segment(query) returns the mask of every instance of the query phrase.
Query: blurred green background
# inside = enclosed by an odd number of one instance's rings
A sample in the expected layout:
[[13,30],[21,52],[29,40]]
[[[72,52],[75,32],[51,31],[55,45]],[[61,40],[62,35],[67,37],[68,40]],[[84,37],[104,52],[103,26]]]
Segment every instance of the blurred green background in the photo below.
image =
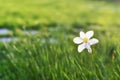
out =
[[[0,80],[119,80],[120,78],[120,20],[120,0],[0,0]],[[92,46],[93,51],[92,55],[92,59],[90,54],[86,50],[79,54],[77,50],[77,45],[73,43],[73,38],[80,35],[79,34],[80,31],[88,31],[91,30],[95,31],[94,37],[99,39],[99,44]]]

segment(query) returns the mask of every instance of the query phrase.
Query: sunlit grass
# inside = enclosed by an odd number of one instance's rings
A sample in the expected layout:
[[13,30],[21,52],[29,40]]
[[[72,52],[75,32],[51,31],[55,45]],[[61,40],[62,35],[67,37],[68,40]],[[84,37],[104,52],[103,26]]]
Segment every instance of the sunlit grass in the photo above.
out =
[[1,21],[0,25],[1,27],[14,28],[18,27],[22,29],[27,28],[32,28],[37,29],[42,27],[40,26],[55,26],[59,24],[63,25],[64,24],[69,24],[74,26],[76,25],[80,25],[84,26],[89,25],[97,25],[95,24],[102,25],[120,25],[119,19],[120,17],[119,13],[120,13],[119,7],[120,8],[119,4],[115,3],[111,4],[110,2],[100,1],[88,1],[70,0],[72,1],[64,0],[59,1],[53,0],[50,1],[46,0],[37,0],[31,1],[27,0],[17,1],[13,0],[9,1],[1,0],[0,3],[1,1],[0,9],[1,7],[0,19],[1,17],[0,23]]

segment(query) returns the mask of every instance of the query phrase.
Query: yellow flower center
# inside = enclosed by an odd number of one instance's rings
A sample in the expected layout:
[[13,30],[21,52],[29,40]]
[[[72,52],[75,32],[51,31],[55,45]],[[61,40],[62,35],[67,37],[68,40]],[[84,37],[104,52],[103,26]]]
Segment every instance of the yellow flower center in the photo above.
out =
[[83,40],[84,43],[87,43],[88,42],[88,38],[85,37]]

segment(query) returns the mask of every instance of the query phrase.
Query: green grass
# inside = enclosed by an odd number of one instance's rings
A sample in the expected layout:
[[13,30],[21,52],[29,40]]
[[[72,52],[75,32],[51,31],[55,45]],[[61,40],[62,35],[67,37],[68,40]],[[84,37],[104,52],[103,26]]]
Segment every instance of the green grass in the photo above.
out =
[[[36,0],[32,1],[26,0],[0,0],[0,7],[1,11],[0,14],[0,28],[7,28],[13,30],[12,34],[5,36],[13,37],[17,37],[20,39],[17,41],[8,43],[4,43],[0,42],[0,80],[119,80],[120,78],[120,64],[119,66],[120,60],[120,34],[119,30],[120,20],[120,12],[119,7],[120,9],[119,3],[115,3],[107,1],[103,1],[77,0],[63,0],[59,1],[55,0]],[[94,30],[95,34],[94,37],[99,39],[99,44],[97,44],[92,46],[93,52],[92,54],[88,53],[86,49],[82,53],[78,53],[77,48],[79,46],[73,43],[73,37],[79,36],[79,32],[82,31]],[[21,29],[36,29],[40,32],[35,35],[24,35],[21,33]],[[113,58],[114,55],[114,60]]]
[[59,1],[53,0],[50,1],[46,0],[33,0],[35,1],[23,0],[19,1],[13,0],[8,1],[6,0],[1,0],[0,3],[1,1],[0,10],[1,8],[0,19],[0,26],[2,27],[6,27],[12,29],[18,27],[22,29],[27,28],[32,28],[37,29],[42,27],[43,26],[55,26],[59,24],[61,25],[68,24],[75,26],[78,25],[86,26],[87,25],[108,25],[120,25],[119,19],[120,17],[119,13],[120,13],[119,7],[120,8],[119,4],[115,3],[112,4],[112,3],[104,1],[89,1],[70,0],[72,1],[67,0],[63,0]]

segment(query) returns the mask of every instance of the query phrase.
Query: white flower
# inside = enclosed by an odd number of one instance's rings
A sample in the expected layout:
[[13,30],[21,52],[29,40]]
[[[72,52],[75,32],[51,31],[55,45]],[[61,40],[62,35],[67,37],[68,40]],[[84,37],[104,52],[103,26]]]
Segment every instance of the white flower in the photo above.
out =
[[74,43],[79,44],[80,44],[78,47],[78,52],[82,52],[85,48],[89,50],[87,51],[90,53],[92,53],[91,45],[95,44],[99,42],[98,39],[94,38],[90,39],[94,34],[94,32],[93,31],[89,31],[85,33],[82,31],[80,33],[80,37],[75,37],[73,40]]

